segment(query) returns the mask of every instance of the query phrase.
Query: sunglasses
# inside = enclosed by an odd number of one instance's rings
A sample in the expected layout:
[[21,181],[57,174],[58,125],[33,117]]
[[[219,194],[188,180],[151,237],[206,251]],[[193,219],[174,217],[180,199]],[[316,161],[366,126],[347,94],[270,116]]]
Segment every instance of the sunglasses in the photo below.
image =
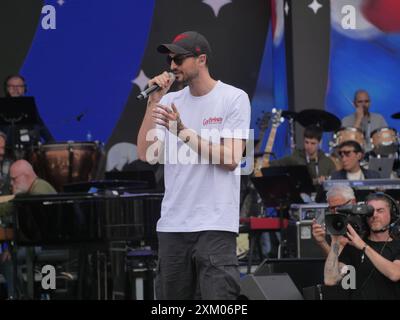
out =
[[344,156],[348,157],[350,156],[352,152],[357,153],[353,150],[348,150],[346,151],[339,151],[338,153],[339,157],[343,158]]
[[185,59],[190,57],[194,57],[194,55],[190,53],[188,54],[174,55],[176,56],[172,57],[168,55],[167,57],[167,61],[168,65],[172,65],[171,64],[173,60],[175,64],[179,66],[183,63]]

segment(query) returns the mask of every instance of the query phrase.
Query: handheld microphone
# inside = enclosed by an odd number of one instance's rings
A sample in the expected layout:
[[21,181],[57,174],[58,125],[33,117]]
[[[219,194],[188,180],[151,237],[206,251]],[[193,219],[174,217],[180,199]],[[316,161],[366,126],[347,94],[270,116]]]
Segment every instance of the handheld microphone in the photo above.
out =
[[[151,94],[155,91],[159,90],[161,89],[159,85],[155,84],[153,84],[153,85],[149,87],[145,90],[141,91],[139,95],[136,97],[138,100],[142,100],[145,99]],[[168,73],[171,81],[172,83],[175,79],[175,74],[171,72]]]

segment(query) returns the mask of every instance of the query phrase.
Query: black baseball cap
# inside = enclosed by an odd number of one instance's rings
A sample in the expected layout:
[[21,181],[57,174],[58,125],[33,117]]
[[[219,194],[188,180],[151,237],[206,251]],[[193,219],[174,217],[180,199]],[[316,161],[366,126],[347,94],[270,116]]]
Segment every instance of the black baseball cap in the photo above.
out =
[[199,33],[195,31],[188,31],[177,35],[174,39],[171,44],[162,44],[158,46],[157,51],[164,54],[170,53],[181,54],[188,54],[190,53],[196,56],[203,54],[207,54],[207,56],[210,56],[211,52],[210,46],[207,40],[204,36]]

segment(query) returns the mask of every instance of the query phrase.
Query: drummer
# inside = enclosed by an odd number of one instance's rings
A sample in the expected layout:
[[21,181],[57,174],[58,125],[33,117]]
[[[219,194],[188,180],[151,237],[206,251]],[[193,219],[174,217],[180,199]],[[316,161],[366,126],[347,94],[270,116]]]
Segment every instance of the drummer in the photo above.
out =
[[372,132],[377,129],[388,126],[383,116],[377,113],[373,113],[369,111],[371,102],[369,94],[366,90],[360,89],[355,92],[353,104],[356,109],[354,113],[349,115],[342,119],[342,127],[353,127],[361,129],[363,131],[366,138],[366,151],[371,151],[371,146],[370,137]]
[[[18,74],[14,74],[7,77],[4,82],[4,86],[5,96],[14,98],[19,97],[24,97],[27,91],[27,86],[24,77]],[[38,123],[33,130],[29,130],[29,134],[30,140],[34,144],[40,141],[44,143],[53,142],[54,139],[48,128],[45,125],[42,119],[38,113]],[[24,128],[20,128],[21,137],[22,136]],[[27,131],[26,127],[24,131]]]
[[271,161],[270,166],[285,166],[306,165],[314,184],[322,184],[336,169],[334,162],[328,157],[319,148],[323,133],[320,127],[312,125],[306,127],[304,133],[304,149],[297,149],[290,155],[277,160]]

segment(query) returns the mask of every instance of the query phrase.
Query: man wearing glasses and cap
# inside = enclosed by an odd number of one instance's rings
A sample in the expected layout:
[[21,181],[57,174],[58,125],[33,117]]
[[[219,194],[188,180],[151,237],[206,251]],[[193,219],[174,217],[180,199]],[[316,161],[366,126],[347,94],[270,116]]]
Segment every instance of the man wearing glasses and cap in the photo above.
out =
[[[145,115],[138,136],[138,153],[141,160],[153,162],[164,154],[165,172],[165,195],[162,203],[161,216],[157,224],[159,244],[158,253],[159,260],[156,282],[156,299],[236,299],[240,292],[239,279],[239,272],[237,268],[236,241],[239,224],[240,169],[239,165],[248,135],[250,119],[250,104],[248,96],[244,91],[212,78],[209,73],[210,45],[204,36],[193,30],[176,35],[172,43],[159,45],[158,51],[166,56],[171,73],[164,72],[149,81],[149,86],[156,84],[162,88],[149,96]],[[166,94],[175,79],[180,84],[185,85],[184,89]],[[182,152],[192,155],[190,161],[185,163],[181,161]],[[210,139],[210,131],[218,134],[217,138]],[[152,133],[157,139],[150,139]],[[175,149],[175,162],[172,156]]]

